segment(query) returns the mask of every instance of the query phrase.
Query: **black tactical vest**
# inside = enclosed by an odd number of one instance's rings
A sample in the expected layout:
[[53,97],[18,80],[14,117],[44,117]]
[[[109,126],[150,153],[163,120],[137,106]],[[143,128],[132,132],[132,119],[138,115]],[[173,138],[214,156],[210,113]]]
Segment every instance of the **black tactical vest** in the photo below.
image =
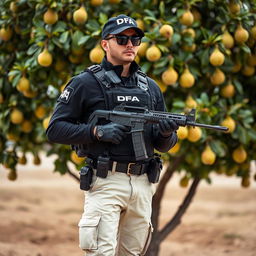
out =
[[[144,107],[151,110],[154,110],[152,98],[146,75],[140,70],[133,74],[135,76],[137,83],[128,86],[124,86],[121,80],[113,70],[107,71],[100,65],[94,65],[85,70],[92,74],[98,82],[99,85],[104,96],[105,104],[107,110],[111,110],[115,107],[123,103],[132,106]],[[131,135],[129,135],[124,139],[122,140],[120,144],[117,145],[108,143],[100,142],[96,142],[86,145],[86,155],[92,158],[95,158],[101,155],[105,155],[109,156],[112,160],[121,161],[135,161],[134,153]],[[149,157],[153,156],[154,151],[152,143],[152,124],[145,124],[144,135],[147,153]],[[100,124],[104,124],[104,122]]]

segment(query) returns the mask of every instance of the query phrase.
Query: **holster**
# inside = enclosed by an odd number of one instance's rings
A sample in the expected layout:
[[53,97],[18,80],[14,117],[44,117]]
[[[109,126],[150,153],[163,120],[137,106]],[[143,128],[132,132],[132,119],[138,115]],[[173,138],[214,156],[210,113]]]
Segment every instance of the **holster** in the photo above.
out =
[[110,159],[109,157],[103,156],[99,156],[97,160],[97,168],[96,175],[97,177],[106,178],[108,174]]
[[150,160],[147,172],[148,179],[150,183],[157,183],[159,180],[160,175],[162,168],[162,161],[161,159],[159,154],[155,155],[153,159]]
[[80,173],[80,189],[83,190],[88,191],[90,188],[92,181],[93,174],[93,170],[92,167],[88,166],[85,166],[81,168]]

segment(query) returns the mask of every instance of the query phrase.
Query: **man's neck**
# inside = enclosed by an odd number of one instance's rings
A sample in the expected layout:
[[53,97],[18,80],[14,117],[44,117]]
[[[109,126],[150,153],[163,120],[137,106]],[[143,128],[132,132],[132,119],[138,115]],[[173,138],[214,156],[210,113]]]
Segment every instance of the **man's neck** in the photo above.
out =
[[130,67],[131,63],[127,63],[129,64],[124,64],[123,66],[123,70],[121,74],[122,77],[128,77],[130,73]]

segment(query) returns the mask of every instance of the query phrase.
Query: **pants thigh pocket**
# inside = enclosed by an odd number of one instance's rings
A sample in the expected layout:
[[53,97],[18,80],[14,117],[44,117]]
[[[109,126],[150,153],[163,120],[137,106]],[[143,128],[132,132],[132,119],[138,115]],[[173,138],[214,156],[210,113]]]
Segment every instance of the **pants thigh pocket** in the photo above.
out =
[[78,225],[79,227],[79,247],[84,250],[97,250],[98,248],[98,228],[101,216],[98,215],[92,216],[93,215],[90,215],[82,217]]
[[151,241],[152,236],[153,228],[151,223],[149,223],[148,231],[146,236],[146,240],[142,251],[140,255],[143,255],[141,256],[145,255],[146,252],[148,248]]

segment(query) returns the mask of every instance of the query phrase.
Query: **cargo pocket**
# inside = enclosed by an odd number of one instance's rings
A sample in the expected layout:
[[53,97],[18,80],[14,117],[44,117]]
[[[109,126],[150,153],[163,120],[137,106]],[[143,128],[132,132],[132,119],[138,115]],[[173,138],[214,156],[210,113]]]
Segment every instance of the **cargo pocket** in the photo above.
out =
[[150,222],[149,225],[148,232],[146,238],[146,239],[143,250],[142,251],[140,255],[142,256],[145,255],[146,252],[148,248],[151,241],[153,230],[152,224]]
[[97,215],[95,216],[86,216],[82,218],[81,219],[78,225],[79,227],[79,247],[84,250],[97,250],[98,248],[98,229],[100,218],[102,216]]

